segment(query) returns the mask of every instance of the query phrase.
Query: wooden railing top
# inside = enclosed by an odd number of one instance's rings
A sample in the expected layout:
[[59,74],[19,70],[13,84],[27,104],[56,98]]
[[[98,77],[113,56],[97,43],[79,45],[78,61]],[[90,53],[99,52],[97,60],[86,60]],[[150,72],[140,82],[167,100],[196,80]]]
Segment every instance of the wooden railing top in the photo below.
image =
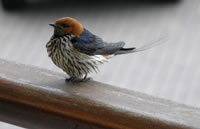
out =
[[79,129],[79,127],[84,127],[84,129],[108,128],[119,129],[177,129],[200,128],[200,109],[191,107],[166,100],[160,99],[136,92],[118,88],[98,82],[92,81],[81,83],[66,83],[64,74],[57,73],[35,67],[18,64],[0,59],[0,120],[10,123],[29,128],[33,127],[38,128],[45,128],[49,129],[53,128],[62,129],[69,127]]

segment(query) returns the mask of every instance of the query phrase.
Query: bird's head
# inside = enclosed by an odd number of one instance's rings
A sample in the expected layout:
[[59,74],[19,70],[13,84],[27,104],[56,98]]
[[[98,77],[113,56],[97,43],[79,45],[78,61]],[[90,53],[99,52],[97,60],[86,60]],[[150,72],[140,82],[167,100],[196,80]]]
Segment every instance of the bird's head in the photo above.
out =
[[57,20],[56,21],[54,24],[48,24],[54,27],[54,35],[59,36],[63,36],[68,34],[72,34],[76,36],[80,36],[83,31],[83,27],[82,24],[81,24],[75,19],[68,17],[63,17],[65,18],[61,18]]

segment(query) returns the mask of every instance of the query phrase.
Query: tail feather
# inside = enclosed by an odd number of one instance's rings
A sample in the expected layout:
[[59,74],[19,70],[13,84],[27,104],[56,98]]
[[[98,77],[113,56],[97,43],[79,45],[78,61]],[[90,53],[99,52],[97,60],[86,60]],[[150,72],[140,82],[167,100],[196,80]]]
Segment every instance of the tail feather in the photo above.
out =
[[129,51],[137,48],[134,47],[132,48],[122,48],[119,50],[124,51]]
[[162,44],[167,39],[165,35],[165,37],[163,36],[155,40],[153,40],[147,44],[145,44],[145,45],[138,48],[123,48],[121,49],[115,53],[113,54],[116,55],[126,54],[138,52],[153,48],[154,47]]

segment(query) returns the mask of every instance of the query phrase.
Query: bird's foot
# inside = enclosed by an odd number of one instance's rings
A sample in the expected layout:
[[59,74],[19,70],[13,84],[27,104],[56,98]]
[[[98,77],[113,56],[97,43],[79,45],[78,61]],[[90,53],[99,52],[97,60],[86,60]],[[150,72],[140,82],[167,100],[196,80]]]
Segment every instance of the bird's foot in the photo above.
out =
[[75,77],[69,77],[71,78],[67,78],[66,81],[67,82],[85,82],[93,79],[90,77],[79,78]]
[[87,78],[83,78],[82,81],[83,82],[92,80],[92,78],[90,77],[85,77]]

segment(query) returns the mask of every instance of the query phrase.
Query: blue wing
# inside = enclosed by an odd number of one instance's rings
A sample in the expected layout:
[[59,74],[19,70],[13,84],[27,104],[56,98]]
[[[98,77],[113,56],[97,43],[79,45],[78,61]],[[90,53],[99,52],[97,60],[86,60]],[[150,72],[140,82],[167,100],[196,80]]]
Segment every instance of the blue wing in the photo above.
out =
[[79,51],[86,54],[91,55],[100,55],[109,54],[113,54],[121,49],[123,49],[123,47],[125,44],[123,41],[115,43],[108,43],[104,42],[101,38],[93,34],[86,29],[84,27],[84,30],[82,34],[78,37],[73,38],[72,41],[74,47]]

